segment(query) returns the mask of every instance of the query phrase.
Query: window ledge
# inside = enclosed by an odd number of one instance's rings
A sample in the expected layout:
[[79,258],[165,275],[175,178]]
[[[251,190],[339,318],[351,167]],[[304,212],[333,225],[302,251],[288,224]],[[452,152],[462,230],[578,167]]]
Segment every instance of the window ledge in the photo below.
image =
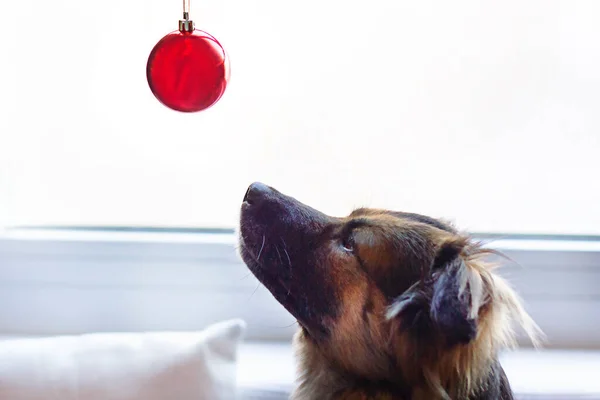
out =
[[[175,329],[197,329],[226,318],[242,318],[248,322],[248,338],[254,340],[289,340],[295,330],[294,320],[254,278],[240,260],[235,249],[236,238],[233,232],[170,231],[162,230],[11,229],[0,232],[0,332],[11,334],[65,334],[95,331]],[[548,345],[553,347],[600,348],[600,272],[600,240],[596,238],[536,238],[512,237],[496,238],[482,237],[490,246],[503,252],[517,263],[509,263],[499,270],[513,285],[524,300],[526,307],[548,336]]]

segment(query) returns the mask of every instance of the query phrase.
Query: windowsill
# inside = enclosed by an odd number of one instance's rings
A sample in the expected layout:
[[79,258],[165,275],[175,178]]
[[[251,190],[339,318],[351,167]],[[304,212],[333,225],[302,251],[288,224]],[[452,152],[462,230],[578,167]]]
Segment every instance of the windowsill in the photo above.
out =
[[[514,391],[519,399],[600,399],[600,381],[597,376],[600,366],[600,351],[536,350],[524,349],[503,354],[501,361]],[[241,347],[239,356],[238,385],[248,398],[258,398],[258,392],[267,399],[286,398],[277,395],[288,395],[293,388],[295,380],[295,365],[291,343],[264,343],[248,342]]]
[[[0,232],[0,305],[0,333],[39,335],[112,331],[173,330],[195,330],[224,319],[241,318],[248,322],[248,340],[276,340],[289,341],[295,329],[292,317],[249,272],[240,260],[235,248],[236,238],[232,232],[183,232],[130,230],[9,229]],[[484,238],[493,248],[501,251],[517,263],[509,263],[497,271],[508,278],[524,301],[526,308],[548,336],[548,348],[600,348],[600,259],[600,240],[596,238],[551,237],[516,237]]]

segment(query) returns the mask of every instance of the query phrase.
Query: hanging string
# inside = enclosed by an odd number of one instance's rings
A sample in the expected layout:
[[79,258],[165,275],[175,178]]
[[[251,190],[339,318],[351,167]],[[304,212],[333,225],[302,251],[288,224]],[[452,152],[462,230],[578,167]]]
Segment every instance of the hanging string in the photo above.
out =
[[190,5],[190,0],[183,0],[183,11],[184,19],[187,20],[189,19]]

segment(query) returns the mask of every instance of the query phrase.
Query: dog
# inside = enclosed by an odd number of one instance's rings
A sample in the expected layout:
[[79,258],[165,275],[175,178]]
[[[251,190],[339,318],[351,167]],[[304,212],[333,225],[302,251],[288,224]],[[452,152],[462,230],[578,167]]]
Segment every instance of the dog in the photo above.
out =
[[496,253],[485,248],[447,222],[417,214],[376,209],[360,208],[343,218],[328,216],[262,183],[254,183],[247,189],[241,208],[239,232],[239,253],[250,271],[297,320],[300,328],[294,338],[299,366],[299,382],[291,398],[295,400],[423,400],[440,399],[507,400],[514,396],[498,357],[498,351],[516,345],[515,327],[521,326],[535,344],[539,344],[542,333],[523,307],[516,293],[496,273],[488,257]]

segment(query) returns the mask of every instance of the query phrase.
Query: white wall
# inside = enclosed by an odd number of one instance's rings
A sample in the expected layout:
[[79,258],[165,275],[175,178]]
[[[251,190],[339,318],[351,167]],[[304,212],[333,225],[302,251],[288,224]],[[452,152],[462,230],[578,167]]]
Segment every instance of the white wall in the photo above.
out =
[[205,226],[234,226],[239,202],[249,181],[263,180],[331,213],[344,213],[357,204],[403,209],[456,219],[463,228],[479,231],[600,234],[600,188],[596,176],[600,168],[600,39],[600,2],[543,0],[490,2],[462,1],[447,2],[382,0],[373,2],[198,0],[191,3],[195,23],[220,39],[231,56],[232,82],[221,102],[207,112],[187,116],[166,109],[153,98],[144,79],[147,55],[158,38],[176,27],[182,4],[173,0],[107,0],[100,2],[29,0],[0,2],[0,220],[5,224],[91,224]]

